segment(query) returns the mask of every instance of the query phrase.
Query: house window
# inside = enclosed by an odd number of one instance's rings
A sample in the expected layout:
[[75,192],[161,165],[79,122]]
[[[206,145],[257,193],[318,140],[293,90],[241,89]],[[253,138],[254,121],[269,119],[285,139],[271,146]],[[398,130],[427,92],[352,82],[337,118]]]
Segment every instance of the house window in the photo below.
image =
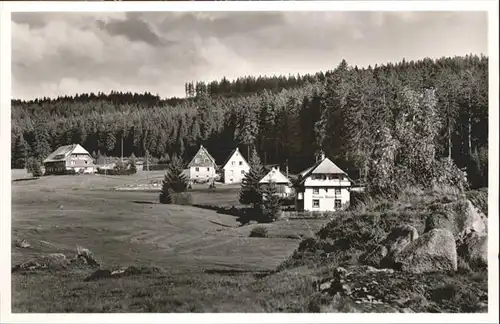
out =
[[239,165],[241,166],[242,165],[242,161],[239,161]]
[[232,160],[231,165],[234,165],[235,162],[233,161]]
[[243,170],[241,170],[241,174],[244,175],[245,173],[245,171]]
[[88,161],[85,161],[85,164],[88,164]]
[[313,208],[319,208],[320,206],[319,199],[313,199]]
[[195,163],[199,163],[199,159],[197,157],[195,160]]
[[319,194],[319,188],[313,188],[313,194]]
[[335,195],[341,195],[341,189],[339,188],[335,188]]
[[342,206],[342,204],[340,199],[335,199],[335,209],[340,209]]
[[325,188],[325,192],[328,193],[328,188]]
[[207,167],[207,171],[210,171],[210,167]]
[[199,167],[196,167],[195,170],[197,172],[199,172]]

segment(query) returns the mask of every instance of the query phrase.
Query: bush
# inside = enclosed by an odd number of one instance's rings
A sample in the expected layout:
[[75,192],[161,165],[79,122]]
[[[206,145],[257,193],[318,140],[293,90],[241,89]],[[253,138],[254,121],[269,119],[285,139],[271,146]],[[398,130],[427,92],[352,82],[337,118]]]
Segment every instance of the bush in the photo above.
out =
[[180,193],[172,193],[170,194],[171,198],[171,202],[172,204],[181,205],[192,205],[192,197],[190,193],[186,192],[182,192]]
[[267,237],[268,233],[268,232],[266,228],[262,226],[258,226],[258,227],[253,228],[250,233],[249,237]]
[[341,213],[343,214],[329,223],[317,233],[320,239],[330,239],[334,241],[334,246],[340,250],[346,250],[353,249],[365,251],[367,249],[372,247],[385,238],[386,234],[384,230],[386,225],[378,213],[371,213],[356,215],[345,213]]
[[27,162],[26,163],[26,168],[27,172],[32,174],[33,177],[38,178],[42,176],[43,174],[41,167],[41,163],[37,160],[33,158],[29,158]]

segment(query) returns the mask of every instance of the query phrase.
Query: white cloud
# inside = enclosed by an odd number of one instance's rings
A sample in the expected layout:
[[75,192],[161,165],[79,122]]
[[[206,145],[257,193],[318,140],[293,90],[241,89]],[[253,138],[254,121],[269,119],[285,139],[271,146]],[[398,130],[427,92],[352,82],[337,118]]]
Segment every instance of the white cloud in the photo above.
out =
[[47,13],[13,14],[12,34],[13,96],[17,98],[28,98],[79,93],[116,90],[158,93],[163,96],[184,95],[184,82],[198,80],[209,81],[224,77],[233,78],[246,75],[303,73],[334,68],[343,57],[351,64],[364,65],[396,61],[402,58],[417,59],[426,56],[459,55],[486,52],[487,43],[485,15],[465,13],[332,12],[241,13],[221,12],[199,13],[156,12],[152,13]]

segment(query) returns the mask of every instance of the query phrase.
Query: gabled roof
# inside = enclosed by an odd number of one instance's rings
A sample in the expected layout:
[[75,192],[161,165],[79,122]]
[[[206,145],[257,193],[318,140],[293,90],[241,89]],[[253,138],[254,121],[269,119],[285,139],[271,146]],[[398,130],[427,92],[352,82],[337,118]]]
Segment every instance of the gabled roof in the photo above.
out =
[[242,161],[248,165],[246,166],[250,166],[249,164],[239,150],[237,146],[236,148],[232,150],[228,157],[222,165],[222,169],[226,168],[225,167],[235,154],[236,153],[238,152],[241,157]]
[[[206,156],[209,160],[209,164],[208,165],[216,167],[217,167],[216,162],[215,160],[203,146],[204,145],[200,145],[200,147],[198,151],[192,159],[190,163],[188,164],[188,168],[197,166],[201,166],[202,167],[207,166],[207,164],[203,161]],[[195,162],[197,157],[198,158],[202,160],[201,161],[197,163]]]
[[299,174],[304,180],[302,182],[309,176],[313,174],[340,174],[347,175],[347,174],[328,158],[324,158],[324,159],[317,162],[311,167],[303,171]]
[[291,181],[277,169],[273,169],[267,173],[259,182],[260,183],[270,183],[271,181],[278,184],[291,184]]
[[90,153],[84,149],[81,145],[77,144],[70,144],[72,145],[68,145],[62,146],[60,147],[50,154],[49,155],[42,163],[51,162],[63,161],[71,154],[86,154],[90,155]]

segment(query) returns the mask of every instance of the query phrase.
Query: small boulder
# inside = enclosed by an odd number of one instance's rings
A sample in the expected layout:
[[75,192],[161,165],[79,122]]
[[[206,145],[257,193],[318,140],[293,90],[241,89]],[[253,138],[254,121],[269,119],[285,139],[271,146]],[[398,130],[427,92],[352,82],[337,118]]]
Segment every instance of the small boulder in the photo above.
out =
[[85,248],[82,248],[78,247],[77,250],[77,254],[76,258],[77,260],[79,259],[83,260],[84,263],[92,267],[99,267],[100,265],[98,261],[96,259],[93,253],[89,250]]
[[21,248],[30,248],[31,246],[29,242],[25,240],[15,240],[15,246]]
[[394,267],[405,272],[422,273],[440,271],[457,271],[457,254],[455,241],[453,235],[449,230],[441,229],[434,229],[419,237],[419,238],[408,245],[398,254],[394,257]]

